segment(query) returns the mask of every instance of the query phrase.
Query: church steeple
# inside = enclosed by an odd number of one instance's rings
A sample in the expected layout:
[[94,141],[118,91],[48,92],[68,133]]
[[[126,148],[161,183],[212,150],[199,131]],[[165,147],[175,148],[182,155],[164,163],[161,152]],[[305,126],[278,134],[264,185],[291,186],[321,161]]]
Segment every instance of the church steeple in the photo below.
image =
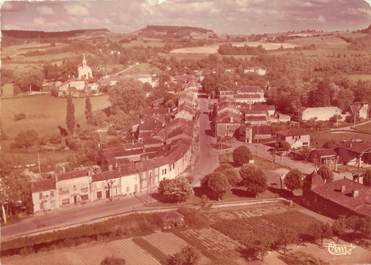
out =
[[84,67],[88,66],[87,65],[85,54],[83,54],[82,66]]

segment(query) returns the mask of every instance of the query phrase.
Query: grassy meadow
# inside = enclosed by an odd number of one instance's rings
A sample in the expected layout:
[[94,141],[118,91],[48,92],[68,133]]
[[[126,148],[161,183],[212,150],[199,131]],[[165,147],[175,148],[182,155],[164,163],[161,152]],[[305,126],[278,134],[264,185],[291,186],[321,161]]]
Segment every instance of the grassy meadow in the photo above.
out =
[[[34,129],[38,132],[40,136],[58,133],[57,126],[65,126],[66,108],[66,98],[59,98],[46,95],[40,96],[16,97],[14,98],[2,99],[2,121],[4,130],[8,137],[12,138],[16,136],[19,131],[29,129]],[[83,126],[86,124],[84,115],[85,105],[85,98],[74,98],[73,100],[75,107],[75,117],[78,123]],[[100,96],[96,97],[91,97],[93,111],[108,107],[110,104],[107,96]],[[26,118],[18,121],[14,121],[14,115],[21,113],[26,114]]]

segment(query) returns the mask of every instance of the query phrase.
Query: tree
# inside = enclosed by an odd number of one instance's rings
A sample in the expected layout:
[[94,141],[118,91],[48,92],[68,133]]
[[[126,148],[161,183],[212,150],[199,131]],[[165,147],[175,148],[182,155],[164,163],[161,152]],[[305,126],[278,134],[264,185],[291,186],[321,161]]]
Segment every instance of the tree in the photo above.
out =
[[333,172],[330,170],[328,166],[324,165],[323,165],[318,169],[317,173],[321,176],[324,181],[329,182],[333,181],[334,175],[333,177]]
[[254,196],[256,196],[260,193],[264,192],[267,188],[267,180],[265,175],[262,170],[253,165],[244,165],[240,170],[240,175],[242,179],[242,184],[246,189],[246,191],[250,193]]
[[308,95],[308,104],[313,107],[321,107],[330,106],[331,104],[331,92],[330,90],[328,81],[320,81],[317,86],[317,89],[313,90],[310,91]]
[[85,99],[85,116],[87,123],[92,125],[93,123],[94,125],[94,122],[92,110],[92,106],[91,101],[89,96],[88,95]]
[[249,261],[261,259],[259,260],[263,261],[264,257],[270,248],[271,247],[269,243],[261,241],[255,241],[252,243],[248,243],[246,246],[246,248],[242,249],[242,255]]
[[340,217],[336,219],[332,226],[332,229],[335,235],[340,236],[346,231],[347,227],[347,221],[345,217],[344,216],[340,216]]
[[222,171],[222,175],[223,173],[227,178],[230,185],[231,186],[237,186],[241,181],[242,180],[239,174],[234,168],[229,168],[231,169],[226,169]]
[[75,110],[71,95],[70,94],[67,98],[66,118],[66,125],[69,132],[69,133],[73,135],[75,127],[76,122],[75,119]]
[[323,246],[323,240],[326,238],[331,238],[333,234],[333,232],[332,228],[329,224],[317,223],[313,223],[308,229],[308,234],[313,237],[313,241],[315,241],[319,239],[320,241],[321,246]]
[[290,190],[293,191],[302,187],[302,179],[303,175],[302,174],[299,170],[295,169],[291,169],[286,175],[284,181],[285,186]]
[[276,143],[276,149],[279,151],[289,151],[291,148],[290,144],[288,142],[284,141],[280,141]]
[[169,257],[168,261],[168,265],[195,265],[199,263],[200,257],[199,253],[192,247],[188,247],[190,246],[183,248],[181,251]]
[[355,98],[354,95],[353,91],[349,89],[342,89],[338,94],[336,99],[335,102],[336,106],[340,108],[341,110],[346,111],[349,106],[349,105],[353,103]]
[[187,200],[192,193],[193,191],[191,186],[189,182],[186,178],[178,178],[174,179],[165,179],[163,180],[159,183],[158,192],[166,201],[173,202],[182,202]]
[[230,190],[230,186],[229,182],[227,178],[224,174],[218,172],[214,172],[204,177],[202,181],[202,186],[203,186],[209,189],[215,196],[218,200],[222,199],[225,194],[226,193]]
[[370,187],[371,187],[371,169],[367,169],[365,173],[363,175],[363,185]]
[[13,143],[12,146],[16,148],[24,148],[26,149],[37,144],[38,144],[39,138],[38,134],[35,130],[31,129],[30,130],[20,131],[15,138]]
[[126,263],[125,259],[121,258],[111,257],[107,257],[105,258],[101,261],[100,265],[125,265]]
[[251,160],[252,156],[250,150],[245,146],[240,146],[233,151],[233,160],[236,166],[242,166],[243,164],[247,163]]
[[32,90],[33,91],[37,91],[42,89],[43,77],[43,75],[41,71],[33,70],[29,70],[31,71],[27,72],[17,75],[19,76],[15,81],[16,86],[18,87],[23,91],[28,91]]
[[125,79],[117,84],[113,87],[109,89],[108,93],[109,95],[109,99],[111,102],[114,109],[123,111],[125,114],[129,114],[134,111],[140,113],[143,109],[145,105],[145,96],[144,92],[142,88],[142,84],[138,81],[129,79]]

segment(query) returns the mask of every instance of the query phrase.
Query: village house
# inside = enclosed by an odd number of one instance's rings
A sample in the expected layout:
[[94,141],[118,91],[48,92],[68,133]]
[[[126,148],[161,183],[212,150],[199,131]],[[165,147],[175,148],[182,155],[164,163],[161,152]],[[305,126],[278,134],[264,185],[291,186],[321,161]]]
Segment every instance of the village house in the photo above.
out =
[[346,178],[337,180],[332,182],[324,182],[321,177],[317,173],[313,172],[312,174],[306,176],[304,180],[303,193],[303,203],[308,207],[326,215],[333,217],[356,215],[362,216],[371,217],[371,200],[370,196],[371,192],[371,188],[365,185],[353,181]]
[[220,114],[218,114],[215,120],[215,136],[219,138],[230,137],[236,136],[235,135],[236,131],[238,130],[242,123],[241,115],[233,112],[225,112],[219,115]]
[[284,130],[280,131],[276,133],[276,140],[279,141],[284,141],[288,143],[291,147],[293,149],[295,149],[305,147],[309,147],[310,145],[310,135],[306,132],[303,130],[299,128],[290,128],[292,129]]
[[182,119],[175,119],[165,127],[161,124],[156,123],[148,128],[144,126],[145,132],[139,142],[128,143],[113,147],[104,148],[98,160],[100,168],[79,168],[69,172],[63,170],[51,179],[36,181],[32,186],[32,196],[35,213],[87,202],[105,199],[111,200],[140,193],[148,193],[156,191],[160,181],[164,179],[173,179],[177,177],[184,177],[185,172],[191,167],[191,160],[194,146],[193,131],[193,122]]
[[354,116],[354,112],[353,114],[354,110],[357,117],[355,118],[359,119],[368,119],[369,117],[369,112],[370,112],[369,108],[369,104],[365,102],[357,102],[350,105],[350,111]]
[[337,166],[337,162],[338,156],[334,149],[330,148],[319,148],[312,150],[309,155],[308,160],[317,166],[325,165],[331,169],[332,170],[336,170]]
[[271,140],[273,140],[273,134],[272,127],[267,125],[263,126],[243,126],[241,127],[245,129],[245,142],[248,143],[258,143],[265,142]]
[[346,165],[361,167],[368,166],[371,164],[371,142],[355,141],[346,141],[344,142],[338,143],[334,149],[337,154],[338,154],[339,158],[339,163]]

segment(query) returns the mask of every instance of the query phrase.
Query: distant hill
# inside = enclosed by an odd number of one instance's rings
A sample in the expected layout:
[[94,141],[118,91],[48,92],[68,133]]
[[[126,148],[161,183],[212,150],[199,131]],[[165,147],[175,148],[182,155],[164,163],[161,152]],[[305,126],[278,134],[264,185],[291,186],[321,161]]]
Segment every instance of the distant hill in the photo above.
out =
[[369,27],[361,31],[362,32],[369,34],[371,34],[371,24]]
[[215,32],[211,30],[198,27],[184,26],[177,26],[157,25],[149,25],[144,28],[136,32],[136,34],[149,37],[170,37],[170,38],[174,37],[179,38],[183,37],[196,38],[209,38],[216,37]]
[[61,31],[54,32],[38,31],[14,30],[2,30],[2,37],[9,38],[25,39],[44,38],[66,38],[78,36],[84,34],[109,32],[109,29],[105,29],[101,28],[103,29],[85,29],[81,30]]

